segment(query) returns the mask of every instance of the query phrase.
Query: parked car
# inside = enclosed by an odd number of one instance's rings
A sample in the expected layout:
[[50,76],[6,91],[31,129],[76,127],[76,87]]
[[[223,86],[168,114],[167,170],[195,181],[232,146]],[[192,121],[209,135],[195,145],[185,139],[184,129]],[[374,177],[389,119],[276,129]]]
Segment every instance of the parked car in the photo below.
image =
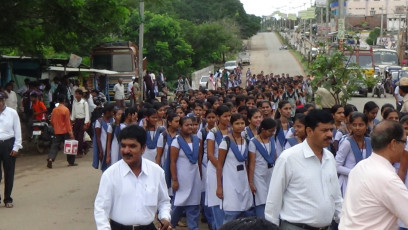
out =
[[238,55],[239,60],[240,64],[240,65],[244,65],[245,64],[250,65],[250,53],[247,51],[243,52],[240,52]]
[[224,66],[226,70],[231,71],[233,71],[236,67],[237,69],[238,65],[237,61],[227,61]]
[[207,76],[201,76],[200,81],[199,83],[201,88],[207,89],[207,85],[209,78],[208,74]]

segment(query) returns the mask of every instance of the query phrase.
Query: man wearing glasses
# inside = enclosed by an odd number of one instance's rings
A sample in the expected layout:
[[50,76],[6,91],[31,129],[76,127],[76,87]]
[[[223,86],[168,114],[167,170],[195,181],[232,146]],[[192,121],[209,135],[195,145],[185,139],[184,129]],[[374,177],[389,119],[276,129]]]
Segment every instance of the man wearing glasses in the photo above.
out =
[[345,195],[340,221],[339,229],[351,229],[355,230],[364,229],[398,229],[397,221],[398,217],[406,226],[408,223],[408,214],[407,210],[408,204],[408,190],[396,173],[393,164],[399,162],[404,150],[407,140],[402,125],[394,121],[386,120],[375,126],[371,135],[371,142],[373,151],[372,155],[355,166],[351,171],[349,175],[347,191]]

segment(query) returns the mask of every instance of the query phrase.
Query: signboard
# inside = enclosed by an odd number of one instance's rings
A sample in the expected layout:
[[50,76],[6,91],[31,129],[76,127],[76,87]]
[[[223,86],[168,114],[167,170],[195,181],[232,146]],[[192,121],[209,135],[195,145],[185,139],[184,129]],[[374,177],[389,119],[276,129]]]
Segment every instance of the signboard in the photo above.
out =
[[316,7],[321,8],[325,8],[326,7],[328,3],[327,4],[327,0],[316,0],[315,3],[316,3]]
[[345,39],[345,20],[340,18],[339,20],[338,18],[338,33],[337,38],[340,39]]
[[315,17],[315,8],[309,8],[308,10],[300,11],[299,12],[299,17],[302,19],[314,19]]
[[294,14],[290,13],[289,15],[288,13],[288,19],[291,20],[296,20],[297,19],[296,14]]

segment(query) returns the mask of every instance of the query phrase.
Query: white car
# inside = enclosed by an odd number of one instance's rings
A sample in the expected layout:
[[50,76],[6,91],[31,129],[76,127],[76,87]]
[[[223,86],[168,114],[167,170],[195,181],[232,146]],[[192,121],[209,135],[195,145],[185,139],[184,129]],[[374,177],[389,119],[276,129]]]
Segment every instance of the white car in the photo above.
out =
[[207,85],[209,78],[209,76],[202,76],[200,79],[200,84],[199,82],[201,88],[207,89]]
[[225,63],[225,69],[229,71],[233,71],[234,69],[238,67],[238,65],[237,61],[228,61],[226,62]]

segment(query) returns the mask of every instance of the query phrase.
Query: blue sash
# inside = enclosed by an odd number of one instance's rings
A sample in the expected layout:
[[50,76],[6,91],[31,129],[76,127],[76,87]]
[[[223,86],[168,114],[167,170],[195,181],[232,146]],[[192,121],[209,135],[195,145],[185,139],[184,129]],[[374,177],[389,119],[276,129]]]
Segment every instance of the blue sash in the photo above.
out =
[[227,136],[225,137],[230,139],[230,147],[236,158],[239,162],[243,162],[247,160],[248,154],[248,145],[247,147],[246,142],[242,143],[245,146],[243,146],[245,149],[244,154],[239,150],[237,144],[233,141]]
[[[168,188],[172,187],[171,186],[171,180],[170,161],[170,152],[171,144],[175,137],[171,137],[171,136],[169,133],[165,132],[163,132],[163,138],[167,139],[166,140],[166,143],[168,147],[168,151],[162,153],[165,154],[166,154],[165,159],[163,166],[163,169],[165,174],[165,178],[167,185]],[[163,152],[164,150],[165,148],[165,144],[163,147]],[[164,136],[165,135],[167,136]]]
[[[356,162],[356,164],[363,159],[362,153],[358,146],[356,142],[353,138],[348,137],[347,139],[350,143],[352,149]],[[366,154],[366,158],[367,158],[371,155],[372,151],[371,143],[369,138],[368,137],[364,137],[365,141]]]
[[[98,155],[99,149],[96,140],[97,140],[96,136],[95,127],[94,125],[93,145],[93,157],[92,166],[96,169],[100,168],[99,167],[99,162],[100,164],[101,162],[101,170],[104,171],[108,168],[108,165],[106,163],[106,154],[105,152],[102,161],[102,162],[99,161],[99,157]],[[101,125],[103,129],[104,129],[106,133],[108,128],[108,123],[102,118],[100,119],[98,119],[97,122],[100,122]],[[111,119],[110,118],[109,123],[113,121],[113,119]]]
[[281,146],[284,147],[286,140],[283,129],[281,128],[280,128],[276,136]]
[[146,135],[147,139],[146,140],[146,144],[149,149],[155,149],[157,146],[158,139],[160,135],[164,130],[164,128],[159,126],[154,134],[153,141],[151,138],[150,133],[151,132],[146,130]]
[[378,124],[380,121],[379,120],[375,118],[373,121],[374,126]]
[[256,147],[256,148],[258,151],[269,164],[274,164],[275,162],[275,154],[276,152],[275,147],[275,143],[273,138],[270,138],[270,145],[271,149],[269,153],[267,151],[264,146],[260,143],[258,139],[254,138],[252,140]]
[[249,138],[248,137],[249,140],[253,138],[254,136],[253,132],[252,131],[249,127],[245,127],[245,129],[246,133]]
[[217,131],[215,133],[215,140],[218,146],[219,146],[223,138],[223,135],[219,129],[217,129]]
[[299,143],[296,137],[291,137],[287,139],[287,141],[290,145],[292,147],[298,144],[299,144]]
[[177,139],[178,142],[181,148],[189,160],[191,164],[196,164],[198,159],[199,147],[199,141],[197,136],[196,135],[192,135],[192,139],[193,149],[190,149],[189,145],[188,144],[184,139],[182,136],[178,136]]

